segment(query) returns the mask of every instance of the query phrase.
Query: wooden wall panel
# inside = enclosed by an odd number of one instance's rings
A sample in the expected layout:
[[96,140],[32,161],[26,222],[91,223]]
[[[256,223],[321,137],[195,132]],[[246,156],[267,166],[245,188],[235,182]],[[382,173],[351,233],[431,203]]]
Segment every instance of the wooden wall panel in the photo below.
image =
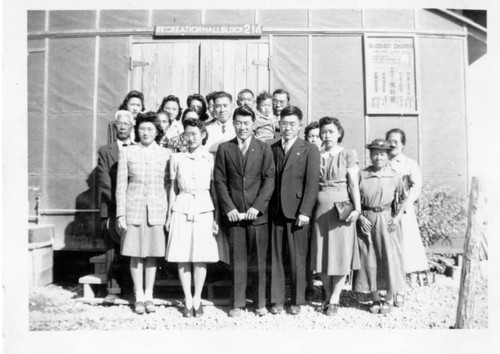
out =
[[[187,90],[186,94],[195,93],[201,93],[206,96],[206,93],[200,91],[200,44],[197,42],[190,42],[189,45],[187,65]],[[184,106],[185,98],[183,102],[181,99],[182,106]]]
[[205,94],[214,91],[212,88],[212,46],[210,42],[201,42],[200,55],[200,78],[199,76],[200,84],[200,90],[202,94]]
[[173,44],[173,52],[170,54],[173,58],[173,75],[171,78],[174,86],[172,92],[174,94],[180,98],[181,102],[185,102],[188,95],[193,92],[188,92],[188,59],[187,61],[189,50],[188,43],[182,42]]
[[235,59],[234,74],[234,86],[238,92],[235,92],[235,96],[240,90],[247,86],[247,44],[243,42],[237,42],[236,47],[234,61]]
[[247,80],[246,87],[250,89],[255,92],[258,88],[258,84],[259,72],[258,73],[259,66],[253,63],[258,60],[259,56],[259,43],[249,43],[247,46],[247,56],[246,60],[247,68]]
[[258,69],[258,84],[255,94],[258,95],[258,93],[264,91],[264,90],[269,91],[269,68],[268,64],[269,56],[269,45],[266,43],[259,43],[258,46],[258,58],[259,62]]
[[158,48],[157,44],[143,44],[143,60],[149,64],[143,67],[143,79],[142,77],[143,83],[142,92],[143,92],[145,100],[146,111],[152,110],[156,111],[157,106],[158,80]]
[[211,64],[212,68],[211,73],[211,90],[215,90],[219,91],[224,89],[223,83],[224,83],[223,77],[224,73],[224,42],[211,42],[212,50]]
[[242,88],[235,86],[235,59],[236,43],[231,41],[232,42],[224,42],[224,48],[223,61],[224,65],[223,84],[224,90],[232,94],[234,99],[237,94]]

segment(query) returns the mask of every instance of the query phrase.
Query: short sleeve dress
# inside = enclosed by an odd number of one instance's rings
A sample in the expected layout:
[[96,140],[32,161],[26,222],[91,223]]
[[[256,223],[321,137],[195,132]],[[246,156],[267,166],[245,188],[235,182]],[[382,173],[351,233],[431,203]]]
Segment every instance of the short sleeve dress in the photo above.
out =
[[403,248],[405,264],[405,272],[409,273],[428,270],[428,265],[426,256],[420,233],[414,206],[414,203],[418,198],[421,192],[422,180],[420,169],[416,161],[409,158],[402,154],[399,154],[392,158],[390,162],[391,167],[401,174],[403,178],[407,178],[409,182],[408,188],[405,188],[405,194],[408,199],[407,207],[401,218],[401,229],[403,237]]
[[203,150],[192,153],[184,152],[174,154],[171,159],[170,168],[170,178],[177,181],[178,193],[173,203],[170,230],[166,253],[166,259],[171,262],[219,262],[219,255],[217,241],[212,232],[214,217],[214,205],[210,193],[210,185],[213,174],[213,156],[208,152]]
[[[402,291],[405,286],[405,275],[403,255],[402,235],[399,227],[393,232],[389,232],[388,225],[392,218],[392,202],[404,191],[400,175],[388,165],[376,172],[371,165],[360,172],[360,191],[363,216],[369,219],[372,225],[371,232],[371,239],[365,236],[358,225],[359,250],[361,263],[360,269],[354,273],[354,291],[368,291],[389,290],[395,292]],[[379,206],[381,209],[370,210]]]
[[349,200],[349,195],[347,185],[347,169],[358,165],[356,150],[344,149],[335,154],[322,150],[320,154],[320,187],[317,200],[311,245],[311,267],[313,271],[330,275],[348,275],[352,269],[358,269],[360,265],[355,225],[339,220],[334,203]]

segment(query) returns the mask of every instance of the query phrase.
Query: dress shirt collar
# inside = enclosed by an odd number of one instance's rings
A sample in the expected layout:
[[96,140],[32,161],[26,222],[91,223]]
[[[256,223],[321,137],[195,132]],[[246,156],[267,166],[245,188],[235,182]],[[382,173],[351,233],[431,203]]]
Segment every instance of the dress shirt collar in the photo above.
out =
[[[293,146],[296,141],[298,137],[296,137],[294,138],[289,140],[288,143],[288,149],[289,149]],[[285,140],[283,137],[281,140],[282,147],[284,147]]]
[[240,147],[245,143],[248,145],[246,145],[248,148],[251,142],[252,136],[250,135],[245,141],[241,140],[238,136],[237,138],[238,144]]
[[124,140],[117,139],[116,141],[119,149],[121,149],[122,148],[124,144],[131,145],[135,144],[131,141],[130,137]]
[[377,171],[373,170],[373,166],[369,166],[365,171],[366,171],[366,178],[375,177],[393,177],[396,173],[397,172],[388,165],[387,165],[381,169]]
[[324,147],[320,150],[320,155],[327,155],[334,156],[338,154],[339,153],[344,150],[344,147],[338,146],[337,148],[331,149],[328,151],[326,151]]

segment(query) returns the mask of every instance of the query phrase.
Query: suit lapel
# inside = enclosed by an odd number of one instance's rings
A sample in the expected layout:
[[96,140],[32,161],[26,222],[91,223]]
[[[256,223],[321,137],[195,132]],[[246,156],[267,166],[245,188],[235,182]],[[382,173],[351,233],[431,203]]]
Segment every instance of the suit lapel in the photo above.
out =
[[283,170],[284,172],[288,169],[298,160],[300,156],[303,152],[304,145],[304,141],[302,139],[298,138],[297,139],[290,149],[288,157],[285,156],[285,164]]
[[239,149],[237,139],[235,138],[230,141],[228,152],[230,158],[238,171],[242,176],[243,174],[243,170],[241,157],[241,153]]
[[259,146],[255,138],[252,138],[249,147],[247,151],[246,162],[245,170],[250,169],[253,163],[255,163],[260,152]]
[[110,151],[110,154],[112,158],[112,164],[116,163],[118,161],[119,157],[119,151],[118,144],[115,140],[109,147]]

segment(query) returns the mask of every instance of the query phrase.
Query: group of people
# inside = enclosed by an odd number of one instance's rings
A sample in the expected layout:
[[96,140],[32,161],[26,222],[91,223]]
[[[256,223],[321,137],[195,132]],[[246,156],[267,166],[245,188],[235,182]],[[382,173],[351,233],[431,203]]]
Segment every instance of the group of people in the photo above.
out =
[[[222,261],[230,265],[231,274],[230,317],[238,317],[245,306],[247,285],[251,284],[253,306],[257,316],[285,312],[285,277],[289,274],[290,302],[286,312],[297,316],[305,302],[306,286],[313,272],[319,274],[327,296],[318,310],[329,316],[338,312],[341,291],[348,275],[354,271],[352,282],[354,291],[371,292],[373,301],[369,312],[386,314],[394,306],[402,306],[406,274],[428,269],[413,206],[421,189],[421,176],[417,163],[402,154],[406,141],[405,133],[399,129],[390,129],[384,139],[377,139],[367,145],[372,165],[360,171],[357,152],[340,146],[345,131],[337,117],[324,117],[305,127],[305,140],[298,137],[303,125],[303,112],[290,103],[290,95],[284,90],[260,93],[256,100],[252,90],[244,89],[238,94],[236,108],[231,94],[222,91],[203,96],[195,94],[188,97],[187,107],[183,112],[179,99],[172,95],[164,98],[157,112],[145,111],[143,94],[132,90],[126,97],[109,128],[109,144],[99,149],[98,169],[103,223],[110,237],[107,258],[111,263],[114,251],[130,257],[130,272],[134,287],[135,313],[154,312],[153,292],[157,260],[162,257],[178,264],[178,272],[185,298],[183,312],[184,317],[203,316],[202,293],[207,273],[207,263]],[[113,290],[113,283],[108,283],[108,291]]]

